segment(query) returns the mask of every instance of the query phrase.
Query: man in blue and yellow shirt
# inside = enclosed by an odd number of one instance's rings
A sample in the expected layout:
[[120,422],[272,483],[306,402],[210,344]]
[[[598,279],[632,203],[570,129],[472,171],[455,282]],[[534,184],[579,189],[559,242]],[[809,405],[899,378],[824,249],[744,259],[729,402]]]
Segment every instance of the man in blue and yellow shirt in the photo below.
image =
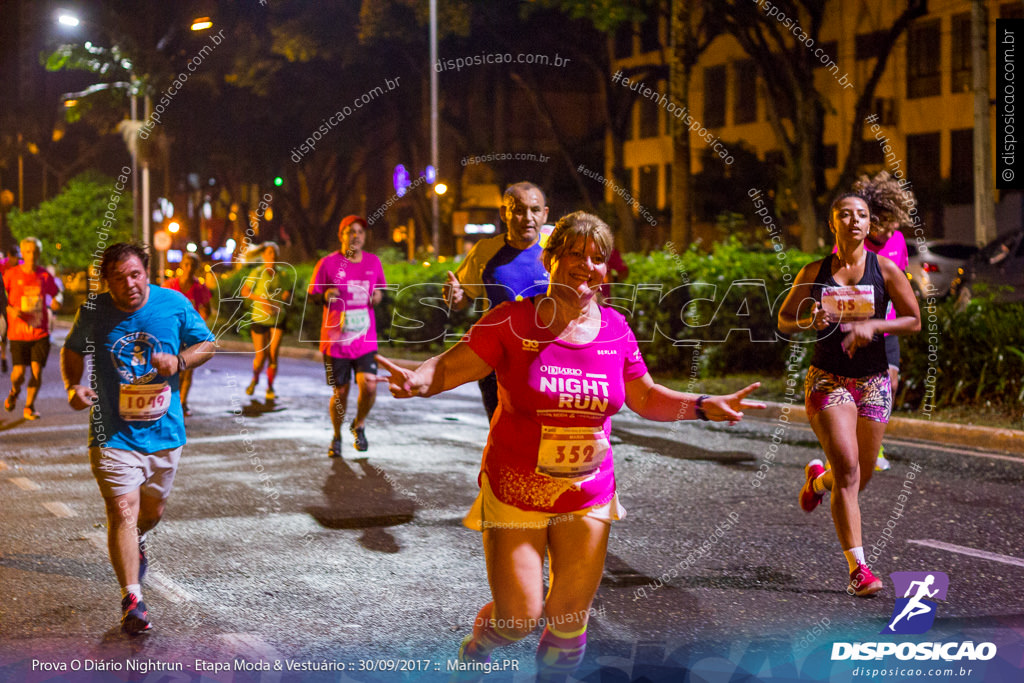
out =
[[[485,311],[503,302],[529,297],[547,290],[548,274],[541,261],[540,231],[547,219],[548,209],[544,192],[536,185],[529,182],[518,182],[508,187],[504,193],[501,220],[507,224],[507,232],[482,240],[475,245],[455,273],[449,272],[447,298],[449,305],[458,310],[464,309],[472,299],[486,297]],[[484,405],[490,419],[498,404],[496,378],[494,373],[479,382]]]

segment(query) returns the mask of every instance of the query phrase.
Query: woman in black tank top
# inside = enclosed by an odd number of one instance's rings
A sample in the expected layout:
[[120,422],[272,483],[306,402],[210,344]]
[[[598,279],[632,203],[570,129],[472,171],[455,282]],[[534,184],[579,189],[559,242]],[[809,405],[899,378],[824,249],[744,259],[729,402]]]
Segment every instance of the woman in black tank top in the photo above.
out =
[[[850,570],[848,593],[864,597],[882,589],[882,582],[873,574],[864,555],[858,495],[873,474],[880,445],[891,410],[892,399],[883,334],[913,334],[920,330],[920,311],[905,274],[888,258],[879,258],[863,247],[871,225],[867,201],[854,193],[840,196],[831,206],[829,222],[839,251],[802,268],[779,313],[778,328],[785,335],[814,329],[817,334],[812,361],[805,383],[805,402],[808,418],[830,464],[827,470],[819,459],[812,460],[805,468],[805,482],[798,501],[807,513],[815,509],[829,490],[835,528]],[[898,316],[885,321],[886,307],[891,299]]]

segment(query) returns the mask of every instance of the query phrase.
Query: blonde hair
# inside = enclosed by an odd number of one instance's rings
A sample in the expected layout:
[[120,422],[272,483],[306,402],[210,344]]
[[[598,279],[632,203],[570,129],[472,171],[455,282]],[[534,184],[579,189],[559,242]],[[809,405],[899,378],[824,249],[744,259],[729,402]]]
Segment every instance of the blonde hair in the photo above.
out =
[[561,257],[565,251],[578,243],[580,239],[593,239],[605,260],[610,257],[614,244],[614,238],[611,230],[605,222],[595,215],[582,211],[576,211],[560,218],[557,222],[553,231],[549,237],[543,251],[544,257]]
[[27,236],[19,241],[19,247],[27,243],[33,243],[36,247],[37,255],[41,254],[42,250],[42,244],[40,240],[36,237],[32,236]]

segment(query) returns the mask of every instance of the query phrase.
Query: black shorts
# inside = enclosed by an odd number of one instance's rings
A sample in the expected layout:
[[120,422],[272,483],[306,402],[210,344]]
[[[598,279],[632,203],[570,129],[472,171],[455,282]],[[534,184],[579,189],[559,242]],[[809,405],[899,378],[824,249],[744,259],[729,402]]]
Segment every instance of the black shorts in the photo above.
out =
[[899,369],[900,367],[900,342],[898,336],[890,334],[885,337],[885,348],[887,360],[889,367]]
[[50,349],[50,340],[48,336],[34,341],[29,341],[9,340],[11,353],[12,365],[18,365],[27,366],[33,363],[38,363],[40,367],[45,367],[48,357]]
[[377,375],[378,367],[375,357],[376,352],[370,352],[357,358],[338,358],[324,354],[324,362],[328,386],[348,385],[354,372],[358,374],[368,374]]
[[284,320],[269,326],[255,323],[250,324],[250,334],[267,335],[271,329],[277,329],[284,330],[285,326]]

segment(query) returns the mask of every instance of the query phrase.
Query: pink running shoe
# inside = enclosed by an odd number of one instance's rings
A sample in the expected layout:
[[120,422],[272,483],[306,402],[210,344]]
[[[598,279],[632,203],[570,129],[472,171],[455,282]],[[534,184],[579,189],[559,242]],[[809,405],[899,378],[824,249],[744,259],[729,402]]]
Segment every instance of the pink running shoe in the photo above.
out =
[[821,503],[824,494],[815,493],[813,487],[813,481],[819,476],[826,471],[821,460],[815,459],[807,464],[805,468],[806,481],[799,495],[799,502],[800,506],[805,512],[810,513]]
[[858,563],[858,568],[850,573],[850,582],[847,592],[853,595],[864,597],[875,594],[883,588],[883,584],[881,580],[877,578],[866,564]]

